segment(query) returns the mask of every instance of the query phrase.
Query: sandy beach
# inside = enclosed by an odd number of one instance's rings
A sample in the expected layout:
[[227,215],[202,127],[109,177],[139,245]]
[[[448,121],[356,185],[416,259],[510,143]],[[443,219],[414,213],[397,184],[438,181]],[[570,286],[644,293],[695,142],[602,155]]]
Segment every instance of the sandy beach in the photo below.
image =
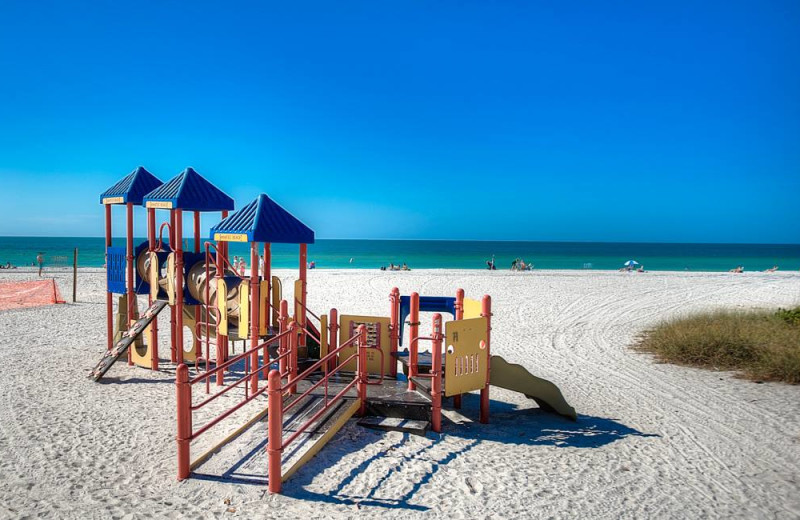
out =
[[[104,271],[80,269],[77,303],[0,312],[0,517],[112,518],[221,517],[343,518],[360,516],[479,518],[698,518],[800,518],[800,387],[774,383],[759,384],[719,372],[655,363],[650,356],[630,350],[638,334],[662,319],[710,308],[773,308],[800,304],[800,273],[624,273],[604,271],[423,271],[401,272],[318,270],[309,272],[309,307],[319,313],[335,307],[342,313],[388,315],[388,293],[396,285],[402,294],[453,295],[460,286],[474,299],[485,293],[493,296],[492,351],[557,384],[580,416],[577,423],[541,412],[524,396],[493,388],[491,424],[477,424],[478,395],[469,395],[460,414],[448,411],[441,436],[421,437],[363,429],[351,421],[320,453],[284,486],[284,495],[269,495],[264,486],[224,478],[222,465],[210,462],[202,477],[176,481],[174,368],[158,373],[117,363],[101,385],[85,378],[105,349]],[[259,446],[259,427],[233,444],[243,455]],[[53,272],[67,301],[71,295],[71,272]],[[0,281],[36,279],[35,271],[0,272]],[[277,271],[288,288],[295,271]],[[430,316],[422,314],[423,330],[429,328]],[[266,467],[253,469],[255,475],[266,475]]]

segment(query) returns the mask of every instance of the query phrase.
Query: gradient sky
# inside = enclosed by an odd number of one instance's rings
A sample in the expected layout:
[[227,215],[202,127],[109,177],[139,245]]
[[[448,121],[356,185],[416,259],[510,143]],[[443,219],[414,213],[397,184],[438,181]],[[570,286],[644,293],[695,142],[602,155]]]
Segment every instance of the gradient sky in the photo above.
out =
[[[98,194],[141,164],[165,181],[190,165],[242,204],[264,191],[315,229],[319,238],[421,238],[622,241],[800,243],[800,2],[549,2],[168,2],[37,2],[5,0],[0,11],[0,235],[98,236],[104,232]],[[218,220],[208,216],[204,228]]]

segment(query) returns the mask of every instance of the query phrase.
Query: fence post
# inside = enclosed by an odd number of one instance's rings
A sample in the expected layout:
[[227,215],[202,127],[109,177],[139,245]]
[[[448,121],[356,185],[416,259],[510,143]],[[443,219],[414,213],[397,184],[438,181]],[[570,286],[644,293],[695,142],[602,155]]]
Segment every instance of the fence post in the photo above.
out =
[[432,373],[431,386],[432,414],[432,428],[434,432],[441,433],[442,370],[442,318],[441,314],[437,313],[433,315],[432,326],[432,339],[432,365],[431,369]]
[[412,378],[418,376],[418,347],[419,325],[419,294],[415,292],[411,294],[410,301],[409,326],[409,334],[410,338],[409,345],[409,373],[408,390],[412,391],[416,389],[416,385],[413,383]]
[[[330,330],[328,351],[331,352],[338,348],[338,332],[339,328],[338,321],[338,309],[332,308],[329,315],[329,332]],[[329,371],[336,369],[336,356],[333,356],[328,362]]]
[[72,302],[74,303],[76,302],[77,282],[77,275],[78,253],[78,248],[74,248],[73,263],[73,287]]
[[489,422],[489,391],[491,375],[491,369],[490,365],[491,361],[490,341],[491,327],[491,297],[485,294],[482,299],[482,309],[481,316],[486,317],[487,321],[486,344],[486,383],[480,394],[480,422],[485,424]]
[[289,373],[288,382],[290,383],[289,394],[295,394],[297,389],[296,384],[293,384],[298,374],[298,342],[299,336],[297,332],[298,329],[295,321],[291,321],[288,327],[289,332],[288,336],[289,342],[289,365],[288,369]]
[[188,376],[188,366],[185,364],[181,364],[177,367],[176,376],[177,425],[177,446],[178,480],[183,480],[189,477],[190,473],[190,448],[192,424],[191,407],[191,387]]
[[282,401],[280,388],[281,386],[281,375],[278,371],[273,369],[269,372],[268,380],[268,485],[270,493],[280,493],[282,480],[281,469],[282,443]]
[[[464,301],[465,293],[462,288],[458,288],[456,292],[455,311],[455,320],[464,320]],[[453,407],[456,409],[461,409],[462,405],[462,394],[458,394],[453,397]]]
[[365,324],[360,324],[357,330],[358,336],[357,346],[358,350],[357,365],[357,377],[358,381],[357,386],[358,395],[360,402],[359,415],[365,415],[366,409],[367,387],[367,380],[368,376],[367,369],[367,358],[366,354],[367,344],[367,330]]

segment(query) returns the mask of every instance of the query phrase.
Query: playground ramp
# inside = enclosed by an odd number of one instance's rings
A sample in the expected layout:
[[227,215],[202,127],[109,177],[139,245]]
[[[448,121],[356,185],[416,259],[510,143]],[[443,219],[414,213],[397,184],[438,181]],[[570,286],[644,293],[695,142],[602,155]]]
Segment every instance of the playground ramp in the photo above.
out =
[[491,357],[490,385],[521,393],[532,399],[544,410],[564,416],[573,420],[577,420],[577,415],[574,408],[568,404],[558,387],[551,382],[533,375],[521,365],[509,363],[501,357],[496,355]]
[[168,304],[168,301],[156,300],[129,329],[129,330],[123,333],[121,338],[116,342],[111,350],[107,350],[96,366],[91,372],[88,377],[98,382],[117,360],[127,351],[137,338]]

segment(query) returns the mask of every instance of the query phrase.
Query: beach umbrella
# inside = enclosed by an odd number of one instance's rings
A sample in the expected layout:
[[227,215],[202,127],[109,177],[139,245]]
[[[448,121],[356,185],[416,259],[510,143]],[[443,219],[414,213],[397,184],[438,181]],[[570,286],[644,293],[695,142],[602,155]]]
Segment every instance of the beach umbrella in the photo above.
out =
[[624,265],[625,266],[629,267],[634,265],[638,265],[640,264],[636,261],[632,259],[625,262]]

